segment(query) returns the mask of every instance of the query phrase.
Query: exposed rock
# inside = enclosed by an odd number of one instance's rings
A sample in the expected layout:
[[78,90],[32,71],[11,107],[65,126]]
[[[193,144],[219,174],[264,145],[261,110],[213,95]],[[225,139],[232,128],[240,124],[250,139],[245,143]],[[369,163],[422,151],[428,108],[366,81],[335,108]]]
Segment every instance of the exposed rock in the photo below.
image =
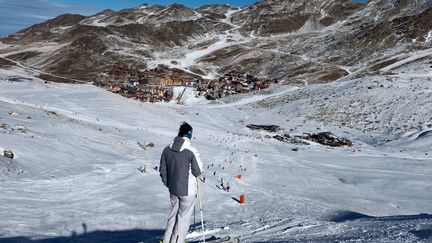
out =
[[271,132],[276,132],[280,130],[280,127],[276,125],[262,125],[250,124],[246,126],[248,127],[248,128],[252,130],[263,130]]
[[155,148],[153,147],[155,146],[154,143],[150,142],[147,143],[147,142],[143,144],[139,142],[136,143],[142,148],[142,149],[147,150],[151,148]]
[[272,137],[282,142],[289,142],[291,138],[289,134],[285,134],[281,135],[276,135]]
[[4,150],[3,152],[3,156],[10,159],[14,159],[14,153],[12,151],[8,150]]
[[295,1],[265,0],[249,6],[233,16],[233,22],[239,25],[243,23],[241,30],[248,33],[253,32],[260,35],[265,35],[278,34],[290,32],[294,32],[299,30],[310,21],[315,21],[323,26],[328,26],[340,20],[342,20],[363,8],[366,4],[357,3],[350,0],[324,1],[311,1],[305,0]]
[[57,112],[53,111],[51,111],[47,110],[46,113],[47,115],[52,116],[50,115],[54,116],[58,116]]
[[329,132],[322,132],[315,134],[311,134],[305,133],[303,137],[304,139],[319,143],[323,145],[335,147],[348,146],[352,146],[353,144],[351,141],[345,138],[340,138]]
[[197,11],[204,14],[212,14],[215,16],[220,16],[218,17],[225,16],[226,13],[231,10],[239,10],[239,8],[236,8],[229,5],[219,4],[213,4],[211,5],[204,5],[196,9],[196,11]]
[[18,61],[26,61],[26,60],[31,58],[36,57],[41,54],[41,52],[33,51],[25,51],[23,52],[19,52],[21,53],[14,54],[7,56],[8,59],[12,59]]
[[306,145],[310,145],[310,143],[306,142],[302,137],[298,136],[291,136],[289,134],[285,134],[281,135],[276,135],[272,137],[279,141],[288,143],[299,144]]
[[15,63],[1,57],[0,58],[0,67],[3,68],[8,68],[16,65],[15,64]]
[[17,41],[34,42],[36,41],[47,40],[51,41],[60,34],[54,32],[52,29],[59,27],[74,26],[87,17],[81,15],[75,14],[64,14],[40,24],[36,24],[28,28],[24,29],[20,31],[15,34],[5,38],[5,40],[12,42]]

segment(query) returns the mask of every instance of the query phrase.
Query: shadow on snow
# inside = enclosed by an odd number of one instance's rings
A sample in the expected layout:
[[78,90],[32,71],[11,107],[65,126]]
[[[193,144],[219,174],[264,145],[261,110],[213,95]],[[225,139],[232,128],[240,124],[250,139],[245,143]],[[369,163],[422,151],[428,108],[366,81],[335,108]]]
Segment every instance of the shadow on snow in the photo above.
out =
[[338,223],[343,222],[356,220],[361,219],[366,219],[370,221],[396,221],[417,220],[432,220],[432,214],[420,213],[422,214],[414,215],[405,215],[387,216],[377,217],[359,213],[351,211],[341,210],[333,212],[325,217],[327,221],[336,222]]
[[22,237],[0,238],[0,243],[73,243],[130,243],[135,243],[140,242],[151,243],[155,243],[159,242],[159,238],[163,236],[164,230],[151,230],[131,229],[133,230],[115,231],[95,231],[81,234],[77,234],[73,231],[71,236],[66,236],[56,237],[41,239],[33,239],[26,237]]

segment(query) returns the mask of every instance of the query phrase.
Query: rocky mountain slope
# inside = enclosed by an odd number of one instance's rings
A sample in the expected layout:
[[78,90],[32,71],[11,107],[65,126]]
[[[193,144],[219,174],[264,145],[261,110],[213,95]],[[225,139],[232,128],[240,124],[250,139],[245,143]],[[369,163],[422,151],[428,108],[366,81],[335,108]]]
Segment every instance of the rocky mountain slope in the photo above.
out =
[[384,59],[408,51],[425,49],[431,47],[430,35],[432,18],[432,4],[430,0],[402,1],[375,0],[364,3],[358,3],[347,0],[328,1],[320,0],[307,1],[303,0],[267,0],[242,8],[236,8],[225,5],[208,5],[193,9],[177,4],[169,6],[156,6],[143,5],[135,8],[118,11],[107,10],[89,17],[68,14],[59,16],[44,23],[35,25],[0,40],[0,55],[36,69],[56,75],[88,81],[95,81],[101,73],[105,73],[114,65],[125,65],[135,68],[148,69],[163,65],[167,67],[180,69],[207,78],[214,78],[232,70],[242,71],[268,78],[274,78],[290,82],[317,83],[333,81],[349,74],[373,72],[392,63],[381,63]]

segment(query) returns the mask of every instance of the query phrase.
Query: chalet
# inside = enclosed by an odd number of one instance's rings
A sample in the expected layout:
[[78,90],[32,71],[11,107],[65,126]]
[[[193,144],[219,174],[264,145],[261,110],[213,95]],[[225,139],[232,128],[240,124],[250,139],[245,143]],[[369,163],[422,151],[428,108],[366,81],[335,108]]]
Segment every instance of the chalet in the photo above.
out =
[[116,93],[120,92],[121,88],[119,84],[117,83],[110,83],[108,86],[108,90],[114,93]]
[[101,81],[95,81],[94,84],[98,86],[103,87],[112,92],[120,94],[127,97],[136,99],[147,102],[167,101],[172,100],[174,95],[173,90],[173,86],[183,86],[194,87],[197,91],[199,96],[204,96],[208,99],[218,99],[230,95],[241,93],[246,93],[267,88],[276,80],[262,80],[249,74],[235,71],[230,72],[217,79],[209,80],[204,80],[180,70],[174,69],[169,69],[163,66],[158,66],[157,68],[149,70],[140,70],[123,66],[114,66],[109,72],[101,77]]

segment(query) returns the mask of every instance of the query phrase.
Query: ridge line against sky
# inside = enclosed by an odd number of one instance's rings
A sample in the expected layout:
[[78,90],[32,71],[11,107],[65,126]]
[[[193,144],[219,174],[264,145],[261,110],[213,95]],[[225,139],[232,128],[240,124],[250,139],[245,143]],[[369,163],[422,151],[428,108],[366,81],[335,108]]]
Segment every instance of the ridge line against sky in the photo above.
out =
[[[44,22],[59,15],[67,13],[75,13],[87,16],[97,13],[106,9],[118,10],[135,7],[145,3],[152,5],[158,4],[161,5],[170,5],[174,3],[182,4],[194,8],[208,4],[227,4],[239,7],[250,5],[259,1],[255,0],[158,0],[72,0],[0,0],[0,36],[5,36],[11,34],[35,24]],[[359,2],[364,2],[367,0],[353,0]]]

